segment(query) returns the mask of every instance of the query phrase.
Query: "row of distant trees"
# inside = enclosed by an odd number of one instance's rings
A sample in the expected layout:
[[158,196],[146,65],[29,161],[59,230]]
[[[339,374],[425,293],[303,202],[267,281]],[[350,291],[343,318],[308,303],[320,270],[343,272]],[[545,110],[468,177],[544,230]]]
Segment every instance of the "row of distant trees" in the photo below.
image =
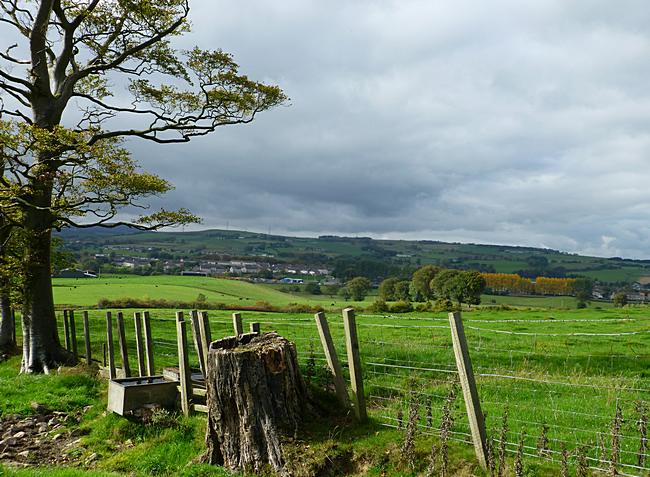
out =
[[[570,278],[538,277],[534,280],[514,274],[498,273],[484,273],[474,270],[443,269],[433,265],[426,265],[416,270],[409,279],[394,277],[388,277],[380,283],[378,291],[378,300],[387,301],[423,302],[441,299],[451,300],[458,303],[479,304],[482,295],[485,291],[499,294],[574,295],[580,301],[590,300],[594,282],[585,278]],[[354,277],[337,289],[336,293],[345,299],[363,300],[371,289],[371,283],[366,277]],[[305,291],[315,292],[311,289]]]
[[393,277],[388,278],[379,285],[379,299],[385,301],[411,301],[422,302],[437,299],[453,300],[458,303],[479,304],[481,295],[485,288],[486,284],[485,280],[480,272],[471,270],[442,269],[432,265],[427,265],[415,271],[411,280],[403,280]]
[[487,290],[492,293],[496,294],[541,295],[571,295],[575,296],[579,303],[586,303],[592,296],[594,285],[593,279],[585,278],[566,278],[544,277],[537,277],[534,281],[529,278],[522,277],[517,274],[495,273],[486,273],[482,275],[486,281]]
[[[390,277],[381,282],[378,292],[380,301],[424,302],[436,299],[452,300],[459,303],[479,304],[481,295],[485,289],[486,283],[481,273],[477,271],[467,271],[451,269],[444,269],[431,265],[427,265],[415,271],[410,279],[401,279],[397,277]],[[372,283],[368,278],[358,276],[348,280],[343,286],[336,288],[336,294],[345,299],[360,301],[366,297],[372,288]],[[305,291],[315,294],[325,293],[334,294],[333,286],[327,286],[327,290],[314,284],[306,284]]]

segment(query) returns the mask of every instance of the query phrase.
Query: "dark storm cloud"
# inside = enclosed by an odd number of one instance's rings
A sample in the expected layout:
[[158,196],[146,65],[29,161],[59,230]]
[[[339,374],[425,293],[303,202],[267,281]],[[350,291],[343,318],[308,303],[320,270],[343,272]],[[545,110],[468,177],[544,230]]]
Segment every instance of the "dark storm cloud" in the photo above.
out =
[[650,76],[650,11],[645,1],[572,1],[458,0],[454,2],[404,0],[317,1],[298,0],[237,2],[193,0],[193,33],[182,38],[179,47],[221,48],[234,54],[243,71],[253,78],[281,85],[291,99],[289,104],[259,116],[252,125],[227,128],[183,146],[159,147],[132,140],[130,147],[144,166],[171,180],[178,188],[155,205],[188,207],[204,218],[204,226],[310,234],[334,233],[532,245],[603,255],[649,257],[650,184],[650,97],[648,83]]
[[303,233],[369,233],[379,236],[450,239],[535,245],[606,255],[648,256],[650,251],[648,178],[650,100],[646,84],[650,71],[650,43],[646,30],[648,10],[644,2],[628,2],[625,9],[610,2],[480,2],[464,0],[457,2],[250,2],[240,9],[224,2],[198,4],[194,15],[196,41],[230,50],[250,74],[282,85],[292,99],[291,105],[266,114],[250,127],[225,130],[191,149],[197,172],[180,179],[173,161],[158,170],[175,177],[180,189],[170,197],[205,215],[206,224]]

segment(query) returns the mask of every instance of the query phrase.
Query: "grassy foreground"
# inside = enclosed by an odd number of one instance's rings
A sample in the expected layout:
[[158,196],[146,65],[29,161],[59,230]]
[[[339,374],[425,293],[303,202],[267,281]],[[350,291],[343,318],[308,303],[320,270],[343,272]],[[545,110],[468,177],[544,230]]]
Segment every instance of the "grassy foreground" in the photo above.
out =
[[[640,422],[647,420],[650,386],[650,310],[646,307],[585,309],[502,309],[478,308],[462,315],[488,431],[495,448],[508,456],[507,475],[512,475],[512,458],[521,446],[526,475],[560,475],[562,448],[568,449],[567,465],[574,470],[581,452],[589,467],[606,469],[613,458],[624,475],[648,475],[647,463],[639,464]],[[440,428],[456,374],[448,319],[445,313],[413,313],[397,316],[358,313],[357,320],[366,395],[371,423],[357,428],[344,416],[315,424],[291,449],[299,463],[310,462],[316,469],[327,455],[339,464],[337,472],[296,475],[424,475],[432,443],[440,447]],[[96,476],[108,471],[131,475],[224,475],[223,471],[195,463],[203,450],[204,417],[170,418],[156,424],[142,424],[105,414],[105,384],[81,368],[53,376],[17,377],[18,359],[0,364],[0,415],[32,412],[30,402],[37,401],[65,411],[94,406],[81,423],[90,432],[81,438],[80,463]],[[317,331],[311,314],[243,312],[244,323],[259,322],[263,331],[275,330],[296,343],[303,375],[318,387],[329,384]],[[454,475],[483,475],[475,465],[462,393],[451,400],[450,455]],[[156,368],[176,364],[175,309],[151,310]],[[400,456],[409,412],[413,405],[418,409],[415,470],[408,467]],[[88,310],[94,357],[102,359],[105,331],[104,310]],[[232,334],[231,312],[209,311],[213,339]],[[338,313],[328,313],[332,335],[346,371],[347,367],[342,319]],[[79,475],[70,470],[1,469],[7,475]],[[125,312],[129,349],[135,350],[131,311]],[[616,445],[613,441],[612,427],[617,408],[622,413]],[[89,466],[83,460],[92,453],[97,456]],[[137,369],[133,350],[130,356],[131,369]],[[507,429],[503,430],[502,417],[508,413]],[[78,331],[79,349],[84,348]]]
[[[106,402],[106,382],[96,377],[95,370],[84,367],[62,370],[60,374],[48,376],[17,376],[19,360],[15,357],[0,364],[0,386],[5,390],[12,387],[12,393],[2,393],[0,417],[15,413],[26,415],[33,413],[32,402],[47,402],[52,409],[67,411],[83,408],[88,409],[80,423],[66,426],[56,432],[66,435],[75,432],[83,436],[72,446],[63,446],[61,452],[72,456],[74,464],[67,467],[33,466],[24,468],[0,463],[0,475],[13,477],[136,476],[223,476],[232,475],[221,468],[199,463],[199,458],[204,451],[205,415],[195,415],[187,418],[174,414],[164,414],[154,421],[142,422],[127,419],[104,411]],[[409,468],[400,456],[403,432],[383,427],[374,419],[362,426],[354,425],[350,416],[338,415],[330,419],[313,422],[298,440],[288,442],[285,448],[290,460],[293,456],[295,475],[401,476],[422,474],[427,465],[427,458],[434,439],[430,437],[418,439],[415,452],[417,462],[414,470]],[[450,467],[452,475],[483,475],[473,463],[471,448],[452,445]],[[332,398],[327,395],[321,403],[332,408]],[[316,395],[323,394],[316,388],[311,389]]]

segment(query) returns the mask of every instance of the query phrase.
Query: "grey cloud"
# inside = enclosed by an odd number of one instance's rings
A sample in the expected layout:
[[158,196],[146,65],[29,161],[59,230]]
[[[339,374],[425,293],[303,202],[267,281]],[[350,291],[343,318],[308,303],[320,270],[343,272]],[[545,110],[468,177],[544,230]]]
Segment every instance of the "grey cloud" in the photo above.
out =
[[234,2],[193,0],[193,33],[178,40],[178,47],[197,45],[228,50],[250,77],[281,85],[291,98],[290,104],[260,115],[252,125],[223,128],[211,136],[180,146],[161,147],[134,141],[128,144],[143,165],[171,180],[178,188],[152,205],[187,206],[204,218],[204,225],[307,234],[338,233],[543,246],[599,255],[650,256],[650,194],[647,186],[650,182],[650,96],[646,82],[650,74],[650,12],[645,1],[631,0],[623,5],[604,0],[477,1],[375,0],[321,2],[303,0]]
[[[197,172],[175,180],[180,184],[195,181],[191,194],[176,192],[169,201],[195,205],[197,212],[205,211],[206,223],[219,226],[228,221],[249,229],[312,233],[368,233],[378,236],[466,240],[536,245],[597,254],[648,255],[647,223],[650,218],[647,163],[650,98],[646,91],[650,52],[650,42],[644,26],[648,15],[644,2],[631,2],[624,11],[609,2],[481,2],[463,0],[450,5],[443,2],[249,2],[245,11],[217,1],[216,9],[224,14],[210,16],[214,4],[200,3],[195,21],[196,38],[232,51],[244,69],[253,75],[282,85],[292,98],[291,105],[266,114],[250,127],[224,130],[213,138],[191,146]],[[219,201],[195,200],[210,195],[210,190],[223,192]],[[164,174],[174,174],[174,162],[157,169]]]

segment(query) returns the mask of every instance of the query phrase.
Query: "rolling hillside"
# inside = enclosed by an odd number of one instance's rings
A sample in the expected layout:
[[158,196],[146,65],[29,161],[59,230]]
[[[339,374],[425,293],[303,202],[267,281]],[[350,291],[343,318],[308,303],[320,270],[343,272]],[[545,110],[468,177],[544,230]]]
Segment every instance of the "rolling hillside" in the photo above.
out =
[[477,269],[483,271],[513,273],[537,268],[548,271],[545,275],[556,273],[572,276],[585,276],[604,282],[633,282],[644,276],[650,276],[650,260],[639,260],[582,256],[549,249],[493,245],[450,243],[436,241],[378,240],[361,237],[324,236],[311,238],[271,235],[241,231],[209,230],[194,232],[136,232],[126,229],[104,231],[66,230],[61,234],[67,247],[78,257],[84,255],[115,253],[155,258],[164,257],[197,260],[205,258],[240,257],[274,262],[301,263],[332,268],[337,260],[376,261],[402,268],[414,268],[429,263],[451,268]]

